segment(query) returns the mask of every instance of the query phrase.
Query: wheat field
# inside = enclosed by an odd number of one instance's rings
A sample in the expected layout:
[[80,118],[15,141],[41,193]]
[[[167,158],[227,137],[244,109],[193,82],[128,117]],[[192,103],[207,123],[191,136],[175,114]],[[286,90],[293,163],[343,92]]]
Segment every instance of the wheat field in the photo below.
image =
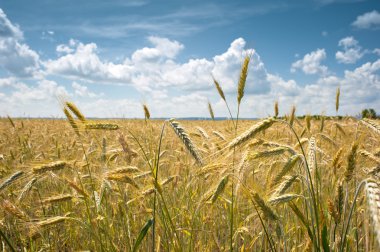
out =
[[99,251],[222,251],[232,249],[239,251],[304,251],[308,250],[355,251],[379,251],[379,212],[380,196],[377,175],[380,169],[379,121],[360,121],[351,118],[316,120],[295,118],[291,128],[281,119],[272,118],[258,121],[240,121],[237,133],[232,121],[190,121],[118,120],[88,123],[99,127],[84,127],[85,121],[72,118],[72,122],[61,120],[13,119],[5,118],[0,121],[1,184],[0,191],[2,208],[0,222],[2,249],[8,251],[12,247],[16,250],[39,251],[43,250],[58,251],[84,250]]
[[[141,112],[146,119],[90,120],[71,101],[62,101],[62,112],[66,119],[13,119],[9,117],[0,119],[0,245],[3,251],[380,251],[380,189],[379,185],[380,159],[380,121],[373,119],[359,119],[348,117],[310,116],[296,117],[296,106],[287,115],[279,116],[279,103],[274,103],[274,116],[257,120],[239,120],[239,109],[243,98],[249,60],[249,55],[244,60],[237,88],[237,115],[233,116],[219,82],[214,79],[216,89],[228,109],[231,119],[222,121],[206,120],[202,121],[152,120],[148,107],[145,103]],[[338,87],[335,104],[338,114],[340,91]],[[210,115],[214,120],[212,105],[208,103]]]

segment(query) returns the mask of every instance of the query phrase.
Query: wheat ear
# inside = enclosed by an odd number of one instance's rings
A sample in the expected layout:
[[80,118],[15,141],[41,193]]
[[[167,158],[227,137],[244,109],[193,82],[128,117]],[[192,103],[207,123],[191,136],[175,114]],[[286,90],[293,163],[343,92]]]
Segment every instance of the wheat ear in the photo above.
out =
[[374,181],[368,181],[365,188],[367,196],[367,200],[369,208],[370,214],[373,224],[374,229],[377,236],[377,240],[379,245],[380,245],[380,188],[378,184]]
[[74,114],[81,122],[85,122],[86,120],[84,116],[80,111],[78,108],[74,103],[70,102],[66,102],[65,104]]
[[169,123],[178,137],[181,139],[187,149],[197,162],[201,165],[203,164],[202,158],[201,157],[198,152],[198,151],[195,146],[191,140],[189,136],[184,129],[178,122],[173,119],[172,119],[168,121],[170,122]]
[[17,171],[8,178],[2,183],[0,185],[0,191],[12,184],[14,182],[21,177],[24,173],[23,171]]
[[275,119],[273,118],[268,118],[254,125],[249,129],[245,132],[231,141],[228,145],[227,147],[231,149],[246,142],[248,140],[255,136],[257,134],[267,129],[272,126],[275,121]]
[[246,56],[243,63],[239,80],[238,87],[238,94],[237,99],[239,106],[240,104],[242,99],[244,95],[244,91],[246,82],[246,80],[248,72],[248,67],[250,60],[250,56]]

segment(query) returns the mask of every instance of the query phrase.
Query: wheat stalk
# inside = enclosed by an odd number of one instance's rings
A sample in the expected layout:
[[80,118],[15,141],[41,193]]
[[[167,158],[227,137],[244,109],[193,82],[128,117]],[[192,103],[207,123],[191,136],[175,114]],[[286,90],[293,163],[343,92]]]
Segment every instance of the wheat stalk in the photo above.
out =
[[228,177],[229,179],[228,175],[224,177],[223,177],[218,184],[218,185],[216,189],[211,198],[211,202],[214,203],[223,192],[228,182]]
[[226,99],[223,91],[221,87],[221,86],[217,80],[213,77],[213,80],[216,88],[221,98],[226,102]]
[[150,112],[146,104],[143,104],[143,108],[144,112],[145,120],[149,120],[150,118]]
[[291,176],[285,176],[283,181],[274,191],[273,195],[280,195],[286,192],[287,189],[298,179],[298,175],[295,175]]
[[380,188],[377,182],[369,180],[366,184],[365,189],[367,196],[367,200],[369,208],[371,218],[373,223],[373,227],[377,237],[378,244],[380,245]]
[[170,122],[169,123],[178,137],[181,139],[187,149],[197,162],[201,165],[203,164],[202,158],[201,157],[198,152],[198,151],[188,135],[184,129],[178,122],[173,119],[172,119],[168,121]]
[[17,171],[8,178],[3,182],[0,185],[0,191],[7,187],[13,183],[23,175],[25,173],[22,171]]
[[7,118],[10,123],[14,129],[15,128],[16,128],[15,124],[11,117],[8,115],[7,114]]
[[19,195],[18,200],[18,202],[22,201],[28,193],[37,180],[37,178],[32,178],[24,187]]
[[129,174],[121,173],[113,173],[115,174],[110,173],[112,174],[107,174],[106,173],[105,178],[109,180],[118,182],[122,182],[133,185],[135,187],[138,189],[140,189],[139,188],[138,184],[133,180],[135,179],[127,175]]
[[335,155],[332,161],[332,166],[334,170],[334,174],[336,174],[336,172],[339,166],[339,161],[343,151],[343,148],[340,148]]
[[309,140],[308,153],[308,157],[307,161],[309,166],[310,173],[312,174],[316,167],[316,141],[314,137],[311,137]]
[[72,195],[68,194],[64,194],[60,195],[52,196],[41,201],[42,204],[50,204],[66,201],[70,201],[73,197]]
[[75,121],[71,114],[67,109],[68,108],[64,108],[63,110],[65,115],[74,131],[76,134],[77,135],[79,136],[79,130],[78,126]]
[[254,159],[262,158],[267,157],[272,157],[278,155],[280,155],[289,150],[285,147],[278,147],[272,149],[266,150],[259,152],[249,153],[247,159],[250,161]]
[[325,116],[322,115],[321,117],[320,132],[323,132],[325,123]]
[[279,114],[279,105],[277,100],[274,104],[274,118],[277,118]]
[[196,128],[205,139],[209,139],[209,136],[206,131],[202,128],[198,126]]
[[336,91],[336,100],[335,105],[336,111],[337,113],[339,109],[339,105],[340,93],[340,87],[338,87]]
[[231,141],[228,145],[227,147],[230,149],[231,149],[246,142],[248,140],[255,136],[257,134],[267,129],[272,126],[275,121],[275,119],[273,118],[268,118],[254,125],[249,129],[245,132]]
[[33,173],[37,174],[41,174],[50,171],[55,171],[60,170],[64,168],[68,165],[67,162],[63,161],[54,161],[56,162],[51,162],[51,163],[35,167],[32,168]]
[[301,156],[299,155],[292,155],[294,156],[290,157],[279,173],[277,174],[273,180],[272,185],[274,185],[278,183],[283,177],[284,176],[294,167],[301,158]]
[[214,119],[215,121],[214,114],[214,113],[210,102],[208,102],[208,108],[210,115],[213,121]]
[[278,195],[276,194],[268,200],[268,203],[275,205],[285,203],[290,201],[296,198],[300,197],[300,195],[294,194],[288,194]]
[[224,141],[226,140],[224,135],[221,133],[217,131],[213,131],[212,133],[219,138]]
[[76,105],[74,103],[70,102],[66,102],[65,104],[74,114],[80,121],[84,123],[86,120],[84,116],[80,111]]
[[263,213],[264,215],[267,219],[275,221],[279,219],[278,218],[273,209],[267,205],[263,199],[262,199],[258,193],[254,192],[253,191],[252,196],[253,198],[258,207]]
[[341,125],[339,123],[335,122],[334,124],[338,130],[340,132],[341,132],[342,135],[346,136],[346,132],[345,131]]
[[309,133],[311,129],[311,117],[309,114],[305,116],[306,127]]
[[351,147],[351,150],[347,158],[347,165],[346,170],[344,175],[345,177],[345,181],[348,182],[352,179],[354,170],[356,166],[356,157],[358,146],[358,142],[354,142]]
[[289,123],[292,128],[294,123],[295,117],[296,107],[294,106],[292,106],[290,117],[289,122]]
[[242,66],[241,72],[238,84],[238,94],[237,98],[238,104],[239,106],[244,95],[244,92],[246,81],[247,76],[248,72],[248,67],[250,60],[250,56],[246,56],[244,60],[244,62]]
[[117,130],[119,129],[119,125],[115,124],[107,123],[86,123],[85,125],[85,129],[90,130]]

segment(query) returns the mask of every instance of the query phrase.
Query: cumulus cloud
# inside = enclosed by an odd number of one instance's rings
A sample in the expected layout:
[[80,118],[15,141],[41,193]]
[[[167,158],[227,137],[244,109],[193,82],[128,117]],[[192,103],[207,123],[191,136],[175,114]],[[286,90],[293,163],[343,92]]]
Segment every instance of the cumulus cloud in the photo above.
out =
[[57,115],[57,111],[60,110],[57,97],[64,96],[66,97],[70,95],[65,87],[59,85],[55,82],[50,80],[38,80],[35,84],[31,85],[11,77],[12,78],[6,78],[0,79],[0,87],[7,86],[9,91],[6,95],[0,98],[0,113],[4,115],[9,114],[13,116],[31,116],[36,117]]
[[72,88],[74,89],[75,96],[76,95],[80,97],[85,97],[94,98],[99,97],[104,95],[103,93],[99,94],[93,93],[95,92],[90,92],[87,86],[82,85],[74,81],[72,84]]
[[343,48],[343,51],[337,51],[335,56],[336,56],[337,61],[340,63],[348,64],[352,64],[357,62],[357,60],[361,59],[365,53],[359,45],[358,41],[353,38],[355,37],[349,36],[351,37],[346,37],[340,40],[338,44],[339,46]]
[[358,16],[354,22],[351,25],[359,29],[369,29],[373,28],[375,29],[380,27],[380,14],[378,11],[374,10],[370,12],[368,12]]
[[291,68],[291,72],[296,72],[298,68],[299,69],[301,70],[306,74],[326,74],[328,70],[327,66],[321,65],[321,63],[325,58],[326,60],[326,54],[325,49],[317,49],[316,51],[312,51],[312,52],[305,55],[304,55],[303,59],[297,61],[292,64]]
[[94,43],[85,44],[71,40],[68,45],[58,45],[57,52],[65,54],[55,60],[49,60],[44,63],[49,75],[60,75],[79,80],[83,80],[92,82],[99,81],[110,84],[115,83],[132,86],[141,93],[145,93],[149,92],[155,94],[163,88],[169,88],[174,87],[186,90],[208,90],[212,88],[212,73],[222,83],[227,92],[235,91],[234,87],[237,81],[242,61],[245,55],[253,53],[252,63],[250,67],[247,83],[247,92],[253,92],[257,93],[269,91],[270,85],[266,78],[266,69],[258,54],[251,49],[245,49],[245,43],[244,39],[240,38],[233,41],[227,51],[210,59],[201,58],[195,59],[190,59],[184,63],[178,63],[176,58],[180,52],[184,49],[184,45],[176,41],[158,37],[149,37],[148,40],[153,46],[136,50],[131,56],[126,58],[123,62],[118,64],[101,60],[97,51],[97,45]]
[[1,8],[0,10],[0,67],[4,69],[11,74],[15,76],[24,77],[30,77],[36,75],[39,68],[39,55],[34,51],[30,49],[27,45],[22,43],[23,35],[19,27],[11,23]]

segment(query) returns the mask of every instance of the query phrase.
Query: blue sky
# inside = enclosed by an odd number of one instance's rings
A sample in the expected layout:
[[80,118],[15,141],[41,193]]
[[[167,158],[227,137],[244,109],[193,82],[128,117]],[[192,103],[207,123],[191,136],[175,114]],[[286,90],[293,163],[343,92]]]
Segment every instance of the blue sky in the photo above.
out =
[[272,114],[273,102],[279,101],[280,113],[288,113],[292,105],[296,105],[299,114],[312,113],[335,114],[335,89],[341,86],[341,103],[340,114],[356,115],[364,108],[371,107],[380,112],[380,1],[366,0],[220,1],[151,1],[147,0],[79,1],[64,0],[60,1],[39,0],[31,1],[12,0],[0,2],[0,116],[63,116],[59,102],[61,97],[75,102],[87,116],[106,117],[143,117],[142,103],[147,103],[153,117],[173,117],[208,116],[207,101],[212,103],[216,116],[228,116],[226,109],[212,84],[212,74],[221,84],[232,108],[236,109],[236,87],[242,58],[248,53],[253,53],[242,110],[242,117],[262,117]]

